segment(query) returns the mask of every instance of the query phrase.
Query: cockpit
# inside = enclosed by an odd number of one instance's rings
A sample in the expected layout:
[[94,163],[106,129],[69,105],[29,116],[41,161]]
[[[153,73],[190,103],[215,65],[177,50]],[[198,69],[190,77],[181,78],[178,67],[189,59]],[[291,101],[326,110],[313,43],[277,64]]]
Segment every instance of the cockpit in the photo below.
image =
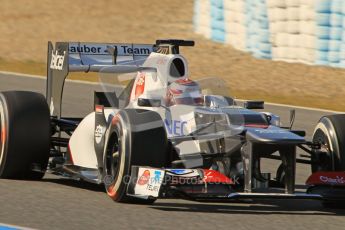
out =
[[181,105],[179,104],[186,105],[192,105],[196,106],[205,104],[204,103],[204,101],[203,96],[201,92],[201,89],[198,83],[187,78],[183,78],[185,79],[179,79],[169,84],[167,89],[167,93],[165,98],[165,102],[166,106]]

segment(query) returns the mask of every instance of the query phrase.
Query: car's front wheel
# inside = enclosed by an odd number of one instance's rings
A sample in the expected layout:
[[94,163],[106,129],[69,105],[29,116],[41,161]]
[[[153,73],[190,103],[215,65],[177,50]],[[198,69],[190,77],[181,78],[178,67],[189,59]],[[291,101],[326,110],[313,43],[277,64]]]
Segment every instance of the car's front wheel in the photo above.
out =
[[[320,144],[320,149],[313,152],[311,160],[312,163],[311,168],[313,173],[318,172],[322,172],[345,171],[345,114],[336,114],[322,117],[318,123],[315,129],[313,136],[313,142]],[[308,192],[312,193],[323,194],[327,197],[332,195],[332,188],[329,186],[314,186],[310,188],[309,187]],[[331,199],[323,202],[323,206],[333,208],[337,207],[340,208],[345,208],[345,200],[341,200],[333,201]]]
[[166,164],[168,145],[167,137],[163,123],[158,113],[151,111],[132,109],[126,109],[119,112],[113,119],[108,131],[108,137],[106,143],[104,159],[104,182],[108,196],[118,202],[143,203],[151,203],[155,200],[143,200],[134,198],[127,195],[126,191],[129,181],[131,173],[131,168],[133,165],[140,166],[147,166],[159,168],[164,167]]
[[345,171],[345,114],[336,114],[322,117],[317,125],[313,134],[313,143],[320,143],[321,149],[316,151],[312,156],[312,172],[323,171]]

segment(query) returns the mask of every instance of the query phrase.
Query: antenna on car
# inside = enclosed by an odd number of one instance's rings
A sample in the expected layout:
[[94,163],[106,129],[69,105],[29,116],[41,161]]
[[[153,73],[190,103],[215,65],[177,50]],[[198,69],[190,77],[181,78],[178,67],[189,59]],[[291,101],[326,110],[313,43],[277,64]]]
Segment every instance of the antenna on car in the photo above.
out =
[[163,39],[159,40],[156,40],[156,43],[155,48],[156,48],[155,52],[165,54],[179,54],[179,47],[182,46],[194,46],[195,44],[196,43],[192,40],[188,40],[170,39]]
[[291,130],[294,123],[295,117],[295,109],[291,109],[293,110],[290,110],[290,124],[289,129]]

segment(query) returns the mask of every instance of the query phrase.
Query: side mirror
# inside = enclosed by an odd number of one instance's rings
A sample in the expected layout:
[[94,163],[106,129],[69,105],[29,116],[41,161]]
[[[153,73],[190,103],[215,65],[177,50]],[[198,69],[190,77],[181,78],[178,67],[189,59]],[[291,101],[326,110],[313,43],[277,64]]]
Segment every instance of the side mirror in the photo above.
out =
[[244,102],[244,108],[249,109],[264,109],[264,101],[248,101]]
[[138,106],[149,107],[160,107],[161,105],[161,100],[159,99],[150,99],[142,98],[138,98]]

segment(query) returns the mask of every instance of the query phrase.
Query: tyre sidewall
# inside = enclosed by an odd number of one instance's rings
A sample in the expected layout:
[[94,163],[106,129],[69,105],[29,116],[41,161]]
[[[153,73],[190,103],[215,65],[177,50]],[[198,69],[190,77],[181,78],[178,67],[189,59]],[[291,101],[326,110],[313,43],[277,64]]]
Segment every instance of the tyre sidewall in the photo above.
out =
[[[112,120],[108,130],[106,141],[107,144],[104,153],[104,158],[103,156],[104,161],[106,160],[107,148],[108,145],[112,145],[114,143],[109,143],[110,137],[115,134],[119,138],[120,142],[120,147],[119,151],[120,157],[119,168],[118,173],[116,178],[114,178],[114,174],[110,176],[112,177],[107,179],[109,183],[109,179],[111,183],[105,184],[107,193],[113,200],[117,201],[121,199],[124,195],[126,187],[126,181],[128,176],[130,172],[130,159],[131,147],[130,132],[124,120],[124,116],[120,116],[118,113]],[[106,173],[106,162],[104,162],[104,175],[109,177],[109,174]],[[107,182],[107,180],[105,177],[104,181]]]
[[[1,121],[5,139],[3,148],[1,150],[2,153],[0,165],[0,177],[11,179],[25,179],[34,180],[41,179],[45,172],[48,163],[50,143],[50,120],[49,109],[45,99],[41,94],[33,92],[19,91],[9,91],[0,93],[1,113]],[[40,171],[32,171],[33,165],[36,165]]]
[[8,130],[9,132],[8,123],[8,114],[4,96],[1,93],[0,95],[0,124],[1,128],[0,132],[1,132],[1,138],[0,160],[0,175],[2,175],[5,169],[6,159],[7,161],[7,156],[8,136]]
[[318,141],[314,139],[317,133],[318,132],[322,132],[326,138],[327,143],[329,146],[331,161],[332,172],[333,171],[341,171],[345,170],[345,154],[344,156],[342,155],[344,150],[345,150],[345,146],[341,146],[345,144],[344,140],[339,139],[341,138],[341,134],[338,132],[343,132],[340,128],[345,128],[345,127],[337,127],[337,125],[335,122],[336,116],[327,116],[322,118],[321,118],[314,131],[313,136],[313,141]]

